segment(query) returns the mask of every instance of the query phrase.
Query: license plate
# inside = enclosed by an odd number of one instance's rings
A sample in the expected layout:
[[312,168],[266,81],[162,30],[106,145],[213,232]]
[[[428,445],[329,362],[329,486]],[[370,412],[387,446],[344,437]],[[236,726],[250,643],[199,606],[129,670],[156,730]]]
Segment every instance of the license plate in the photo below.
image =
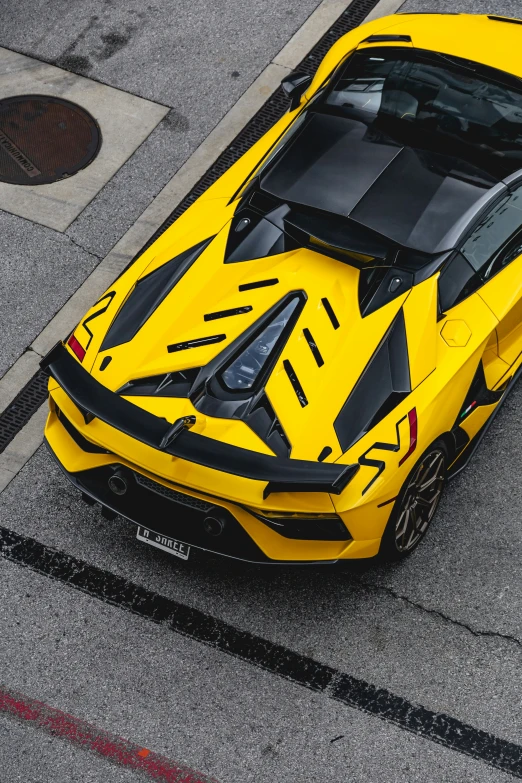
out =
[[156,533],[140,526],[137,530],[137,539],[174,555],[184,560],[188,559],[190,551],[190,546],[186,544],[165,536]]

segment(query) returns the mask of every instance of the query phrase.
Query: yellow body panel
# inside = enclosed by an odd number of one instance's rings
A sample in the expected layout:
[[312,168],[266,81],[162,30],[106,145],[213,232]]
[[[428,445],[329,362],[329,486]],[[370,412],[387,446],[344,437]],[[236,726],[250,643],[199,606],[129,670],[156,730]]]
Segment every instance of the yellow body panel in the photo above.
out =
[[448,346],[457,348],[466,346],[471,337],[471,330],[465,321],[453,318],[446,320],[440,332],[441,336]]
[[[161,484],[228,510],[268,559],[290,561],[324,561],[374,556],[404,482],[421,454],[437,439],[449,439],[481,358],[489,390],[502,385],[522,363],[522,256],[438,321],[438,274],[430,277],[363,318],[358,305],[359,269],[322,254],[320,244],[240,263],[222,263],[238,195],[337,65],[370,35],[385,31],[411,36],[413,46],[473,60],[522,77],[522,25],[501,24],[480,16],[401,15],[376,20],[351,31],[336,43],[323,60],[299,107],[286,114],[129,267],[84,317],[73,334],[87,350],[82,366],[113,393],[132,380],[203,367],[291,291],[307,292],[298,327],[290,335],[265,386],[267,396],[292,445],[291,458],[316,462],[326,446],[324,461],[361,467],[339,496],[322,492],[276,492],[264,497],[265,483],[179,459],[138,441],[97,418],[87,423],[79,409],[55,381],[50,381],[51,409],[45,431],[49,445],[66,471],[73,474],[117,462]],[[401,309],[404,315],[412,392],[343,453],[335,428],[336,417]],[[176,255],[211,237],[215,237],[130,342],[105,351],[100,350],[105,334],[139,278],[163,266]],[[125,396],[130,403],[172,424],[181,417],[196,416],[193,432],[213,440],[270,456],[272,449],[242,420],[201,414],[188,398]],[[248,510],[340,516],[351,536],[351,541],[301,540],[283,537]],[[495,409],[497,403],[479,406],[462,422],[462,430],[473,439]],[[111,454],[86,453],[64,428],[57,415],[56,404],[80,435]],[[224,333],[221,343],[202,345],[189,351],[167,352],[168,345]],[[415,409],[419,429],[414,453],[400,465],[410,445],[409,413]],[[300,380],[308,405],[301,406],[284,364],[290,362]],[[251,309],[233,318],[209,321],[205,315],[248,305]],[[323,365],[318,364],[302,329],[307,328],[321,347]],[[279,284],[242,291],[243,286],[272,277]],[[361,461],[365,455],[386,465],[376,479],[376,468]],[[327,298],[339,321],[335,329],[324,306]],[[382,444],[396,445],[396,450],[382,448]],[[100,368],[110,354],[110,363]]]
[[480,295],[500,322],[497,330],[498,352],[501,359],[509,365],[515,362],[521,350],[522,344],[522,256],[520,256],[494,277],[480,290]]

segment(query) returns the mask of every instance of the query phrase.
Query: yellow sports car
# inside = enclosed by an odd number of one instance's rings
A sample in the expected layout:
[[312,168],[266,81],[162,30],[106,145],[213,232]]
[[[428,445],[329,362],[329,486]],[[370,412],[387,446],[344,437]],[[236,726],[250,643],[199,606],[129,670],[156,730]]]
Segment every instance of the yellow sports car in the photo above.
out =
[[290,110],[125,271],[90,310],[64,344],[59,342],[41,363],[51,376],[46,441],[64,471],[89,503],[99,502],[109,518],[118,514],[136,524],[138,539],[187,559],[191,546],[252,562],[327,562],[376,556],[397,559],[409,554],[425,535],[439,503],[446,479],[464,466],[515,380],[522,356],[522,21],[494,16],[403,14],[375,20],[348,33],[333,46],[313,77],[296,71],[282,82],[290,100]]

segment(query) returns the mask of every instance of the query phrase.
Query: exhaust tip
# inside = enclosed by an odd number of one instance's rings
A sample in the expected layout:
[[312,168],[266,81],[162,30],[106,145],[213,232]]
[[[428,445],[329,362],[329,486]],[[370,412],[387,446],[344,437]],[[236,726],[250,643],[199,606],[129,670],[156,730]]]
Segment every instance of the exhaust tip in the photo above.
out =
[[124,495],[127,491],[129,486],[127,478],[123,474],[118,472],[109,477],[108,482],[109,489],[115,494],[119,496]]
[[211,509],[203,521],[203,528],[206,534],[213,537],[221,536],[226,526],[226,521],[223,517],[219,509]]

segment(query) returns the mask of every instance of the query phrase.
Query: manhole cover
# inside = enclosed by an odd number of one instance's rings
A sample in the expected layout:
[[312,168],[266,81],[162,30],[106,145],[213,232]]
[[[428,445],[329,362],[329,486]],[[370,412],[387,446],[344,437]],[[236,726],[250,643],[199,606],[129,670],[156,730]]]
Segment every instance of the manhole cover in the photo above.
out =
[[91,115],[78,105],[57,97],[37,95],[21,95],[0,100],[0,181],[12,184],[31,185],[50,183],[71,176],[88,165],[95,158],[101,143],[101,135],[98,125]]

